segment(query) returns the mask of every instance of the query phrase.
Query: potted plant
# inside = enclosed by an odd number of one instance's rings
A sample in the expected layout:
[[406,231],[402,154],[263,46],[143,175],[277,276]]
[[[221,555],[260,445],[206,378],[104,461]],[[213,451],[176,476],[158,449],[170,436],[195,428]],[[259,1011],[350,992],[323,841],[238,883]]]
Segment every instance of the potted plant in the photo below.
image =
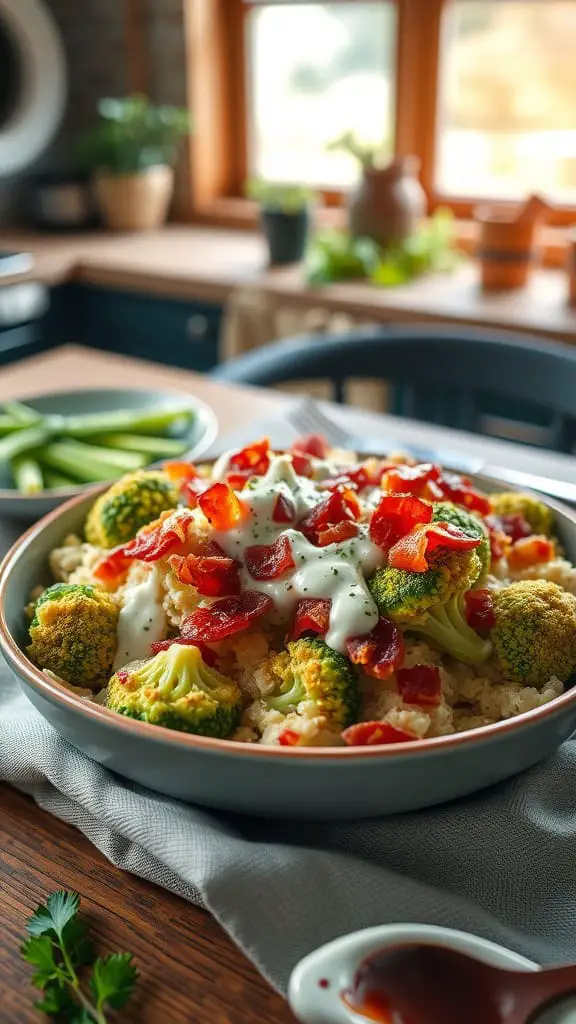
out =
[[415,233],[425,212],[426,198],[418,177],[420,162],[417,156],[398,157],[386,165],[382,151],[377,148],[360,143],[352,132],[347,132],[329,145],[331,151],[345,151],[358,160],[362,173],[358,186],[350,195],[348,206],[349,229],[352,235],[358,238],[370,237],[382,247],[399,244]]
[[120,99],[108,98],[99,101],[97,122],[80,139],[77,149],[77,163],[92,174],[98,202],[105,225],[113,230],[128,231],[148,230],[159,227],[165,221],[173,189],[173,165],[176,160],[179,140],[191,130],[187,111],[171,106],[152,106],[144,96],[135,95]]
[[284,265],[301,261],[305,251],[310,223],[310,210],[313,194],[309,189],[298,185],[270,183],[255,178],[248,183],[246,190],[248,196],[260,204],[260,223],[268,245],[271,266]]

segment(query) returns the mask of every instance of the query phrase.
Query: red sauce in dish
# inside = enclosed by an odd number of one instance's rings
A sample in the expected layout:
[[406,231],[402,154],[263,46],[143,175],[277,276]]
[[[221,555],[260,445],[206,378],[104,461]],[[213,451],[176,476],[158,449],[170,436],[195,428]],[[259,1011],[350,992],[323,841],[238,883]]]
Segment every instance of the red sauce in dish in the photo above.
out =
[[358,969],[351,988],[342,993],[342,999],[356,1014],[381,1024],[502,1024],[506,1019],[502,1011],[502,991],[494,991],[487,982],[489,975],[485,965],[471,958],[464,958],[447,948],[432,945],[408,944],[384,949],[373,954],[364,960]]

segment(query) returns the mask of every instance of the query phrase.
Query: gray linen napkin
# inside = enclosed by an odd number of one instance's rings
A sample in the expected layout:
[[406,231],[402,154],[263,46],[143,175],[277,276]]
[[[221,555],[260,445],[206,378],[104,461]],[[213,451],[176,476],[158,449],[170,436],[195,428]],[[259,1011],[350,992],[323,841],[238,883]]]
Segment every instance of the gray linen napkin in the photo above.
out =
[[[552,758],[509,782],[462,801],[431,810],[362,823],[281,823],[209,811],[154,794],[107,771],[62,740],[24,697],[6,665],[0,668],[0,778],[31,794],[41,807],[78,827],[111,862],[206,907],[275,987],[285,992],[290,971],[301,957],[322,943],[358,928],[398,921],[432,923],[470,931],[504,944],[544,964],[576,959],[576,740],[568,741]],[[4,549],[18,529],[3,523],[0,540]],[[286,441],[273,430],[276,444]]]

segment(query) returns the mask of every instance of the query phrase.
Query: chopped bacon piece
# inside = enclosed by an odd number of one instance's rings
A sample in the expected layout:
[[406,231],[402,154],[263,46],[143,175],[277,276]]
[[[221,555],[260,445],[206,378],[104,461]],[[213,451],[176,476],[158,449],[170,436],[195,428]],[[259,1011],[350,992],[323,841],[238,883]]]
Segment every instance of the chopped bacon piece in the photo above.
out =
[[199,640],[205,643],[217,642],[246,629],[254,622],[273,607],[273,600],[267,595],[253,591],[244,591],[240,595],[219,600],[204,608],[197,608],[181,625],[181,635],[187,640]]
[[141,528],[136,537],[127,544],[117,548],[98,564],[94,572],[95,577],[104,580],[113,580],[124,573],[132,560],[154,562],[177,550],[185,542],[187,527],[193,518],[188,512],[175,515],[173,510],[165,510],[157,520]]
[[276,497],[272,515],[273,522],[290,524],[295,522],[297,512],[295,504],[292,499],[287,497],[280,492]]
[[180,582],[194,586],[202,596],[217,597],[223,597],[240,593],[241,585],[239,574],[240,564],[222,552],[220,554],[202,555],[188,554],[184,556],[174,555],[170,557],[169,562]]
[[201,642],[181,637],[176,637],[168,640],[154,642],[151,645],[151,653],[154,655],[167,649],[174,644],[197,647],[200,651],[203,661],[210,667],[215,667],[217,660],[217,655],[213,650]]
[[347,651],[352,663],[362,665],[364,672],[369,675],[379,679],[387,679],[403,661],[405,653],[403,636],[395,623],[388,619],[381,617],[378,623],[369,634],[351,638],[347,640]]
[[357,497],[351,492],[337,492],[332,493],[309,512],[301,522],[299,528],[311,543],[321,546],[333,542],[325,539],[322,543],[320,538],[329,528],[346,522],[353,522],[357,517],[360,506]]
[[493,597],[490,591],[486,589],[479,589],[466,592],[465,595],[466,617],[469,627],[480,633],[487,632],[495,623],[495,618]]
[[295,566],[290,542],[286,534],[282,534],[270,545],[254,545],[246,548],[244,553],[245,563],[250,574],[255,580],[264,581],[277,579]]
[[211,481],[206,478],[198,477],[184,481],[180,488],[180,494],[183,499],[190,508],[195,508],[198,504],[199,496],[208,490],[211,486]]
[[383,550],[386,551],[401,538],[407,534],[418,524],[426,524],[431,521],[433,513],[432,506],[416,497],[409,495],[384,495],[375,509],[371,518],[369,531],[371,541]]
[[231,455],[229,462],[230,469],[242,472],[249,471],[251,476],[264,475],[267,471],[270,464],[270,443],[269,438],[264,438],[259,441],[249,445]]
[[375,469],[364,464],[343,469],[336,477],[326,478],[318,483],[319,489],[331,491],[338,490],[343,488],[360,492],[369,487],[378,487],[383,473],[390,465],[384,464]]
[[313,469],[312,458],[308,455],[306,453],[294,450],[291,450],[292,462],[295,473],[308,478],[312,476]]
[[291,729],[285,729],[279,734],[278,739],[279,745],[290,747],[298,746],[300,744],[301,736],[299,733]]
[[486,518],[487,523],[506,535],[513,543],[520,539],[533,535],[534,531],[522,514],[518,513],[510,513],[501,515],[491,515]]
[[329,452],[330,447],[327,441],[322,435],[316,434],[311,434],[297,439],[291,447],[293,452],[303,453],[319,459],[325,459]]
[[508,551],[508,565],[514,570],[519,570],[533,565],[553,560],[555,552],[553,543],[547,536],[535,535],[517,540]]
[[416,665],[409,668],[400,668],[396,674],[398,689],[404,703],[415,704],[432,707],[437,706],[441,703],[442,686],[440,672],[437,666],[423,665]]
[[484,515],[490,511],[490,501],[474,488],[469,479],[443,470],[440,466],[428,462],[413,466],[401,465],[387,471],[383,477],[382,485],[387,492],[408,493],[432,501],[446,499]]
[[302,599],[298,603],[291,633],[289,639],[296,640],[308,633],[324,636],[328,631],[330,619],[331,601],[323,599]]
[[418,738],[410,733],[397,728],[386,722],[372,721],[370,722],[362,722],[351,726],[344,730],[341,735],[345,743],[350,746],[386,745],[413,741]]
[[429,567],[426,555],[441,547],[451,550],[459,550],[463,551],[472,550],[480,544],[481,538],[471,538],[458,528],[448,523],[436,522],[438,523],[419,524],[392,546],[388,553],[388,559],[389,565],[395,568],[418,572],[425,572]]
[[198,501],[199,506],[211,525],[215,530],[226,531],[239,524],[246,514],[246,508],[240,501],[234,492],[226,483],[215,483],[209,489],[199,496]]
[[172,482],[180,485],[185,481],[189,481],[198,478],[199,474],[194,464],[182,461],[168,461],[162,464],[162,470]]

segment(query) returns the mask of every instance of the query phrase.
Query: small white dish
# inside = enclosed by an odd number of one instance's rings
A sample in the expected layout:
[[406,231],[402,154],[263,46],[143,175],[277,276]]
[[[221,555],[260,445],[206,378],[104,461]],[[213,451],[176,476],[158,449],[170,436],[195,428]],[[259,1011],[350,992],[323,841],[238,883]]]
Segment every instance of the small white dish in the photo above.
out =
[[[353,1012],[341,998],[341,993],[350,987],[360,963],[369,955],[386,947],[412,943],[436,944],[465,953],[493,966],[520,971],[538,971],[539,965],[506,948],[471,934],[435,926],[401,923],[375,927],[343,936],[319,948],[300,961],[292,973],[289,984],[288,997],[291,1009],[297,1018],[305,1024],[366,1024],[366,1018]],[[561,1019],[569,1024],[569,1020],[565,1017]]]

